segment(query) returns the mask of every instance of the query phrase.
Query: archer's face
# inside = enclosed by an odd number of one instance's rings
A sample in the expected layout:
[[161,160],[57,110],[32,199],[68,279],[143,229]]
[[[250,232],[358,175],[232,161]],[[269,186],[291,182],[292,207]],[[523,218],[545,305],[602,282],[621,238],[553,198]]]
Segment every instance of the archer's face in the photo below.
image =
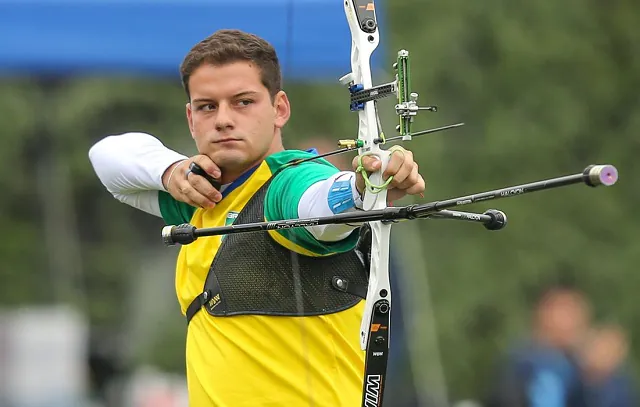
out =
[[190,77],[189,84],[191,102],[187,104],[187,116],[191,133],[200,154],[207,155],[221,168],[224,182],[230,181],[224,175],[235,177],[261,161],[267,156],[282,149],[280,130],[288,120],[290,109],[286,94],[282,91],[277,94],[272,103],[268,90],[262,83],[259,70],[253,63],[241,61],[218,66],[205,64],[196,69]]

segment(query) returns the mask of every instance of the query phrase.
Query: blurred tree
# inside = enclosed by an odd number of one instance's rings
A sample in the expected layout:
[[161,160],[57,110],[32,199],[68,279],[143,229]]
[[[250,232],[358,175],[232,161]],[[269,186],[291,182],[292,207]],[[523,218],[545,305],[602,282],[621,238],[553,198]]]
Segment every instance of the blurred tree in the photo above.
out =
[[[494,206],[506,211],[510,222],[506,229],[494,235],[474,226],[436,222],[424,224],[422,230],[446,374],[452,395],[455,399],[480,395],[494,359],[527,324],[528,303],[525,294],[532,288],[570,273],[591,296],[600,316],[619,318],[638,336],[634,304],[635,265],[640,259],[640,251],[632,236],[640,221],[633,211],[640,192],[624,179],[639,170],[632,153],[637,153],[640,140],[635,134],[640,123],[637,116],[640,58],[632,45],[638,43],[637,8],[631,1],[615,1],[607,4],[591,1],[513,3],[508,1],[474,2],[455,0],[446,2],[418,1],[393,2],[390,6],[390,49],[408,48],[412,53],[413,85],[424,104],[439,104],[441,112],[419,120],[420,125],[461,120],[467,123],[464,129],[412,143],[429,183],[427,199],[437,199],[581,171],[589,163],[613,163],[621,172],[621,182],[612,189],[596,190],[578,186],[478,205],[477,212]],[[638,347],[633,360],[638,363]]]

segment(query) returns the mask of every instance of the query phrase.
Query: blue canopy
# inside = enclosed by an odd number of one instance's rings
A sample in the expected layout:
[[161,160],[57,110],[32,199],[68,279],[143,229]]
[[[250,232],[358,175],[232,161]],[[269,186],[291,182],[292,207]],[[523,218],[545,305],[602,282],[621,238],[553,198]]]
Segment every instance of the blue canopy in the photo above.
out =
[[[350,35],[341,0],[76,0],[0,0],[0,75],[24,74],[35,75],[65,75],[76,74],[177,76],[182,58],[195,43],[220,28],[237,28],[257,34],[271,42],[279,53],[285,77],[294,80],[326,80],[335,81],[350,70]],[[381,58],[383,40],[374,54],[372,66]],[[378,0],[377,15],[384,33],[381,8]]]

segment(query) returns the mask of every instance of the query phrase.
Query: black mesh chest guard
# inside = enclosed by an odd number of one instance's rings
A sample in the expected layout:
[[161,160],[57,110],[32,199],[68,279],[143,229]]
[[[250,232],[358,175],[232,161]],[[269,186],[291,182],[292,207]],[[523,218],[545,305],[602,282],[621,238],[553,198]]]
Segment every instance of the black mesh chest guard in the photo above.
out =
[[[291,316],[305,316],[329,314],[350,308],[366,297],[369,270],[370,236],[368,225],[360,228],[360,238],[355,249],[348,252],[322,257],[311,257],[295,253],[275,242],[267,232],[229,234],[224,239],[213,261],[206,279],[203,292],[192,302],[187,311],[188,322],[203,307],[212,316],[227,316],[249,314]],[[262,186],[241,211],[234,223],[264,222],[264,200],[270,180]]]

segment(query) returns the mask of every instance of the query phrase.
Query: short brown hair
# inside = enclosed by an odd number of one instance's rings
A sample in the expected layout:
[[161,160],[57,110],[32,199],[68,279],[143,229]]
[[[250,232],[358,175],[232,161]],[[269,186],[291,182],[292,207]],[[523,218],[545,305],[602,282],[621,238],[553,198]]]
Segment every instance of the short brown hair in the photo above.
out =
[[185,57],[180,67],[180,72],[183,86],[190,100],[189,79],[193,72],[204,63],[215,65],[222,65],[239,61],[249,61],[255,63],[260,70],[261,81],[270,93],[272,100],[281,89],[282,85],[281,71],[279,61],[275,49],[270,43],[256,35],[239,30],[226,29],[218,31],[196,44]]

